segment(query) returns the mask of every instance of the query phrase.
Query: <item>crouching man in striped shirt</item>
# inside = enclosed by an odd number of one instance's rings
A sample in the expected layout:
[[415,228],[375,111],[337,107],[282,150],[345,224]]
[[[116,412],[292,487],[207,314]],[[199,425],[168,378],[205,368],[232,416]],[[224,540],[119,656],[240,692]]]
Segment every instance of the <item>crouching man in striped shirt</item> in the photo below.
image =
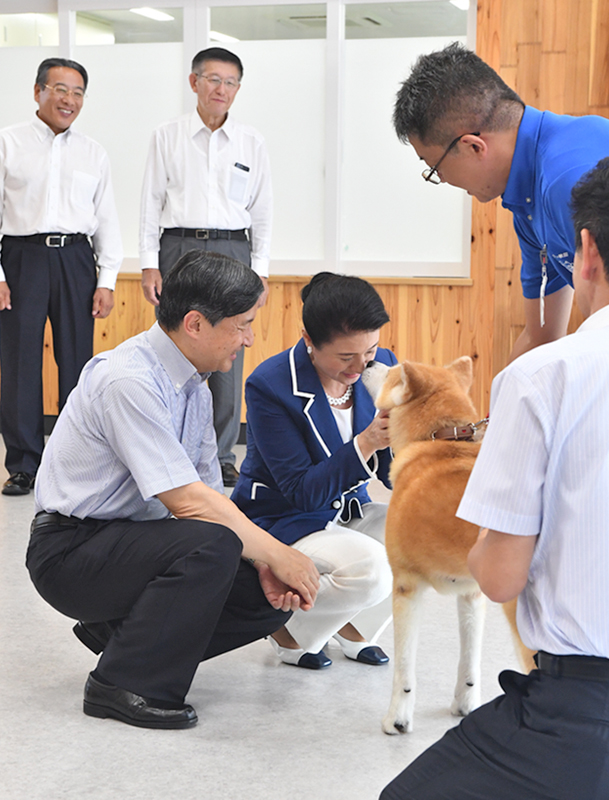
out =
[[92,717],[109,717],[144,728],[187,728],[197,723],[196,711],[184,701],[199,662],[265,636],[282,627],[293,609],[313,606],[319,582],[316,568],[308,558],[255,526],[223,493],[213,422],[212,399],[206,380],[212,371],[228,372],[240,348],[253,344],[252,323],[264,284],[252,269],[229,257],[193,250],[181,258],[166,276],[155,325],[151,329],[88,361],[63,410],[45,450],[36,482],[36,510],[27,557],[27,567],[39,594],[58,611],[79,621],[73,630],[84,645],[102,656],[85,685],[84,712]]

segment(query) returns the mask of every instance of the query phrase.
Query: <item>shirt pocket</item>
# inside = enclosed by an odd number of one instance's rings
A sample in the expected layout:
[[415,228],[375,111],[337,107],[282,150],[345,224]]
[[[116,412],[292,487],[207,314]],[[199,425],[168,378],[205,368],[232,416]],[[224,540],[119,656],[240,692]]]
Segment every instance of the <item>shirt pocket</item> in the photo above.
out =
[[230,176],[228,197],[231,201],[239,203],[245,203],[247,196],[247,191],[249,183],[249,177],[250,173],[236,166],[232,166]]
[[71,201],[74,206],[83,209],[92,209],[94,205],[94,198],[99,182],[98,178],[94,175],[80,171],[74,170],[72,174],[71,197]]

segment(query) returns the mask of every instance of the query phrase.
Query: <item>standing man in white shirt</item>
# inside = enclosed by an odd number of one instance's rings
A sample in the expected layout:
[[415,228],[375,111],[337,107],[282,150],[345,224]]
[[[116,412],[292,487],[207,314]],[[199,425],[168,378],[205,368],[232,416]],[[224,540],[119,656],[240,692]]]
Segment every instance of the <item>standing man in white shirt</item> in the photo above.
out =
[[1,377],[0,422],[6,448],[5,466],[10,476],[1,489],[4,495],[26,495],[32,487],[44,445],[42,370],[44,331],[47,315],[52,323],[55,360],[59,370],[59,410],[77,381],[82,367],[92,357],[94,320],[107,317],[113,306],[113,290],[122,259],[121,235],[113,196],[107,155],[98,143],[70,128],[82,109],[89,76],[83,66],[69,59],[45,59],[39,66],[34,89],[38,110],[33,121],[0,130],[0,216],[1,252],[0,279],[0,363]]
[[[272,210],[270,165],[263,137],[253,128],[237,122],[228,113],[240,87],[244,67],[239,58],[223,48],[214,47],[201,51],[193,58],[189,83],[197,98],[197,107],[192,113],[160,126],[153,134],[143,183],[140,228],[140,257],[143,291],[147,300],[156,306],[162,289],[162,278],[182,254],[192,249],[208,250],[230,256],[252,267],[264,283],[263,303],[267,296]],[[214,423],[224,486],[234,486],[238,477],[233,450],[240,428],[243,358],[242,350],[229,373],[216,373],[208,380],[214,403]]]
[[419,757],[382,791],[381,800],[575,800],[605,800],[609,795],[608,731],[609,727],[609,537],[606,532],[609,515],[609,185],[609,158],[604,159],[574,187],[571,200],[575,230],[574,288],[576,301],[586,320],[574,334],[536,348],[519,357],[494,379],[491,398],[491,421],[457,515],[483,528],[468,558],[469,567],[484,593],[498,603],[518,597],[517,625],[524,644],[535,650],[537,667],[527,676],[507,669],[498,676],[504,694],[476,710]]

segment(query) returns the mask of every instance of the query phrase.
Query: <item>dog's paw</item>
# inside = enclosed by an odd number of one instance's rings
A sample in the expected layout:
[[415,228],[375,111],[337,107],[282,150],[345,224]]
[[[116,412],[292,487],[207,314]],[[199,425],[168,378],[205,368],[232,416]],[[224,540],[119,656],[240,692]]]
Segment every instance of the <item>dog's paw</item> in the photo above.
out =
[[468,686],[462,691],[456,693],[450,711],[453,716],[466,716],[480,705],[480,693],[477,686]]
[[412,732],[413,728],[413,724],[412,719],[405,719],[397,718],[392,714],[387,714],[387,716],[383,719],[382,726],[384,732],[389,735],[408,733]]

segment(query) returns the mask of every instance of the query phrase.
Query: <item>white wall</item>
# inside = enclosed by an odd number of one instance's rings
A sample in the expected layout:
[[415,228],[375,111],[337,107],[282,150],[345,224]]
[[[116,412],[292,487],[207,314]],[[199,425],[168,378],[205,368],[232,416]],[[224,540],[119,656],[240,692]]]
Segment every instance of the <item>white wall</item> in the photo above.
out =
[[[396,92],[418,54],[442,47],[451,39],[426,37],[403,39],[351,39],[344,42],[343,113],[333,116],[325,101],[327,44],[324,39],[241,41],[229,46],[245,61],[244,83],[231,112],[239,119],[256,126],[266,138],[272,165],[276,209],[271,254],[271,272],[305,274],[328,266],[359,275],[416,276],[468,276],[470,199],[460,190],[425,183],[420,176],[422,166],[413,150],[398,143],[390,121]],[[183,114],[184,96],[194,104],[183,65],[190,56],[179,43],[74,46],[72,56],[86,66],[91,80],[87,98],[76,126],[99,141],[109,153],[125,248],[127,271],[137,270],[140,187],[151,132],[159,123]],[[0,68],[5,77],[0,127],[27,119],[36,110],[32,97],[36,67],[42,59],[59,53],[56,47],[0,47]],[[339,187],[340,218],[337,224],[324,207],[326,165],[324,149],[333,125],[342,131],[342,181]],[[332,224],[340,229],[339,264],[324,264],[324,244]]]

